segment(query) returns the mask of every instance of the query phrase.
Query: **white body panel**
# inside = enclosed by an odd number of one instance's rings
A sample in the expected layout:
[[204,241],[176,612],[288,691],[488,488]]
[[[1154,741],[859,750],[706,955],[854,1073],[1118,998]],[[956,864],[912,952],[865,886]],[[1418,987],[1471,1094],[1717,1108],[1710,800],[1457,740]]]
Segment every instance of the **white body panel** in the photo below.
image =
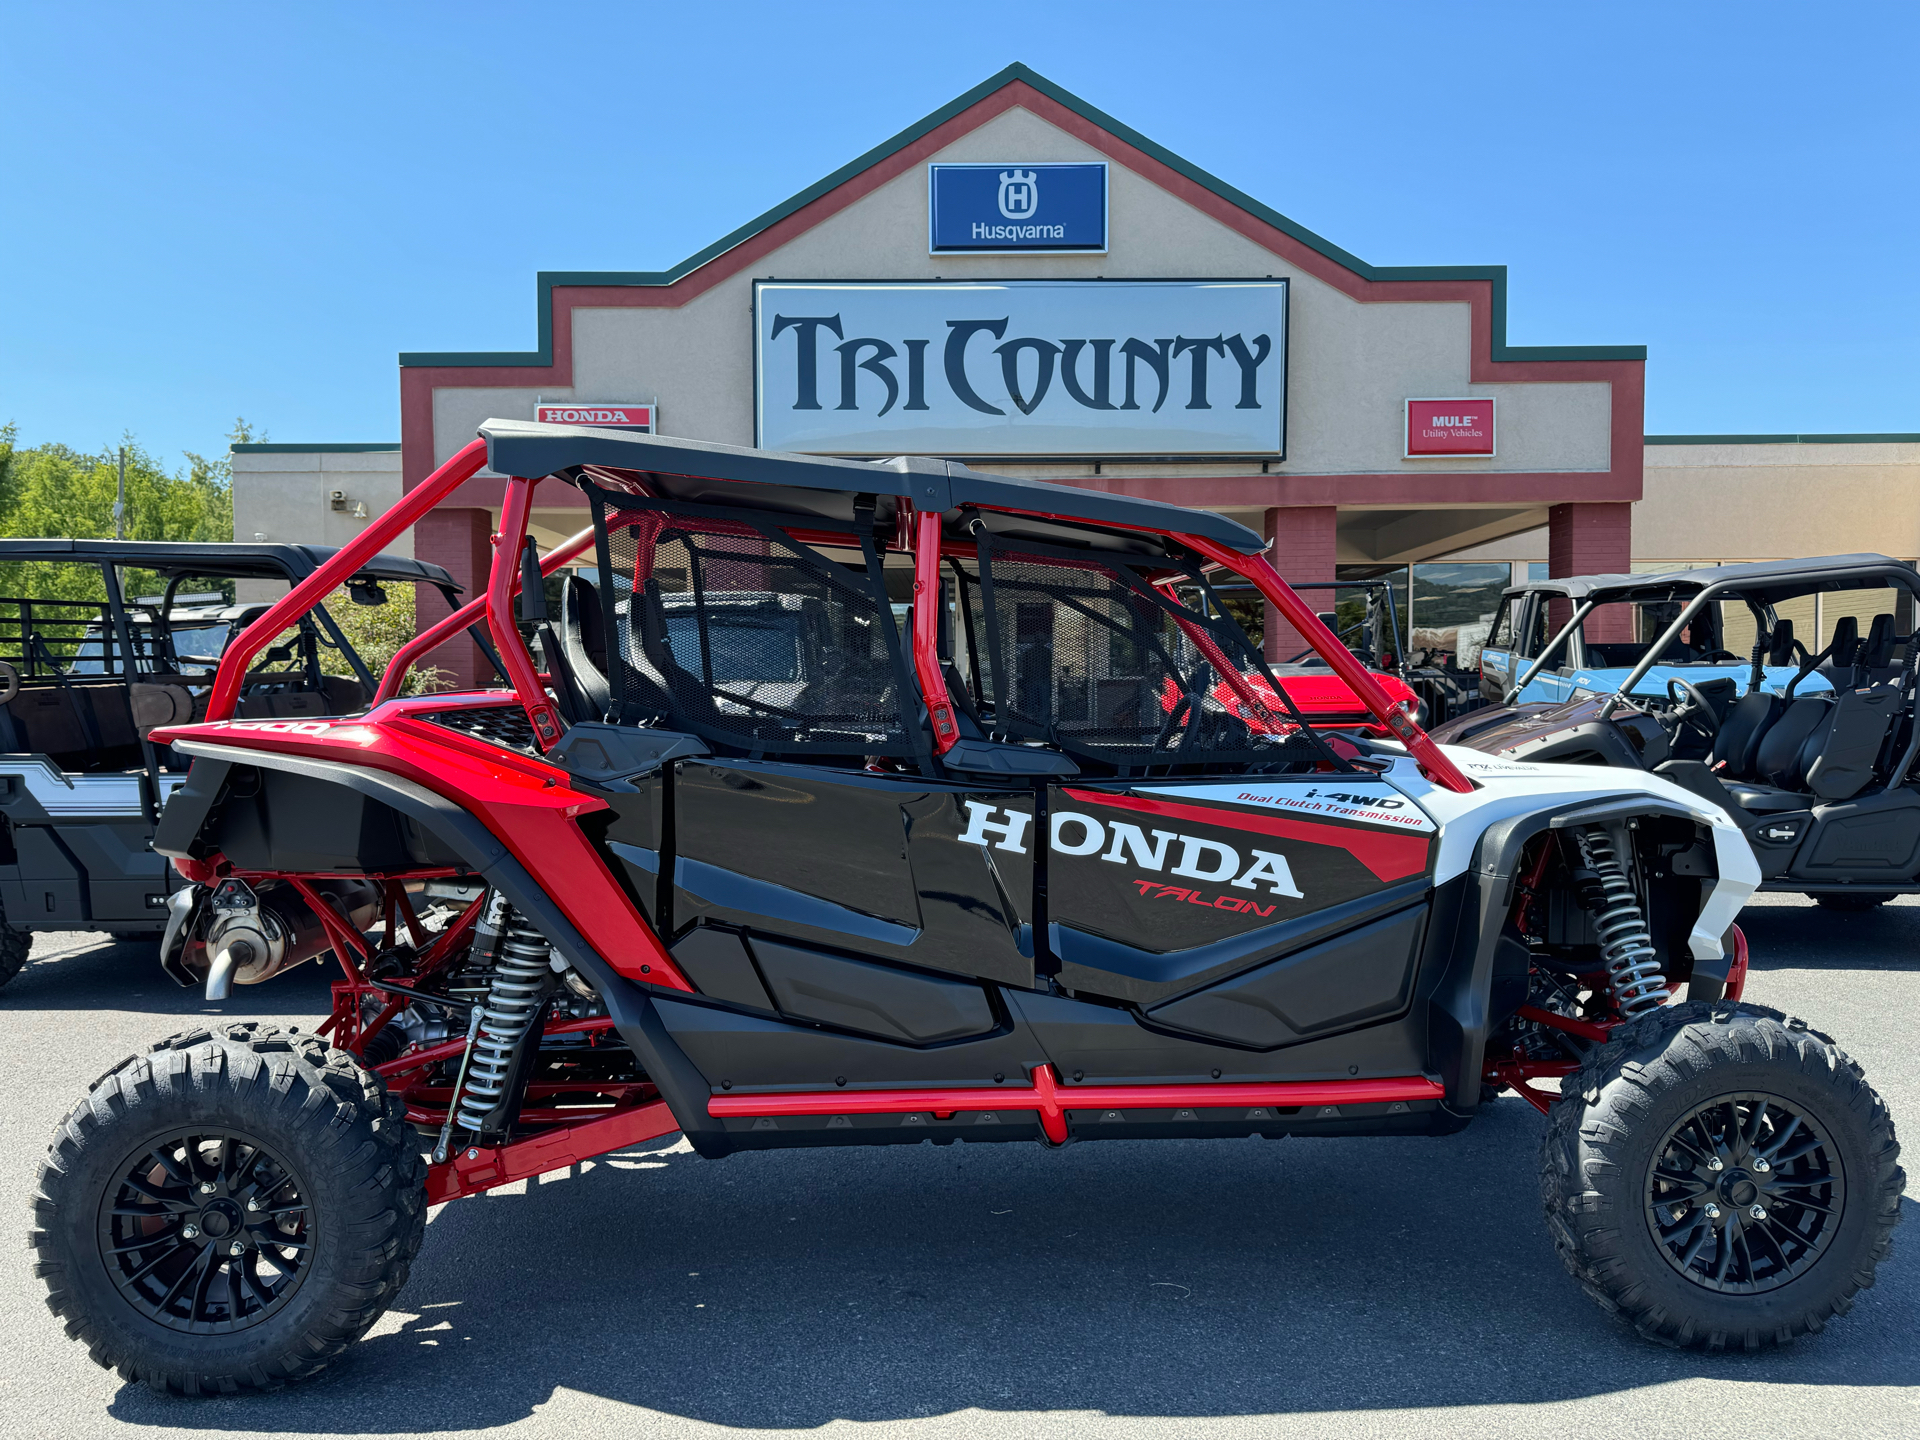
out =
[[1712,830],[1718,875],[1690,934],[1690,948],[1696,959],[1718,959],[1722,954],[1721,938],[1762,878],[1747,839],[1723,811],[1685,789],[1654,775],[1608,767],[1525,763],[1495,759],[1472,749],[1449,746],[1442,750],[1479,788],[1464,795],[1429,782],[1412,758],[1397,758],[1383,777],[1424,810],[1441,828],[1434,878],[1437,885],[1465,872],[1483,833],[1493,823],[1561,801],[1568,809],[1610,798],[1639,795],[1680,807]]

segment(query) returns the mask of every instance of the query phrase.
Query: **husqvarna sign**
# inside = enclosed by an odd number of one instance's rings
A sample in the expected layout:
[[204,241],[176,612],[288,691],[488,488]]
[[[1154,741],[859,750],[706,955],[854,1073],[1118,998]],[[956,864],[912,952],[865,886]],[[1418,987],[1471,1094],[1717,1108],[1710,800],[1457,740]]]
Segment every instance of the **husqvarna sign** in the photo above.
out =
[[1105,163],[1049,164],[1012,162],[1003,164],[936,164],[929,167],[929,244],[931,252],[1008,251],[1104,252],[1107,247],[1107,168]]
[[953,456],[1283,455],[1288,288],[1285,280],[1248,281],[756,282],[756,445],[773,449],[841,455],[935,454]]

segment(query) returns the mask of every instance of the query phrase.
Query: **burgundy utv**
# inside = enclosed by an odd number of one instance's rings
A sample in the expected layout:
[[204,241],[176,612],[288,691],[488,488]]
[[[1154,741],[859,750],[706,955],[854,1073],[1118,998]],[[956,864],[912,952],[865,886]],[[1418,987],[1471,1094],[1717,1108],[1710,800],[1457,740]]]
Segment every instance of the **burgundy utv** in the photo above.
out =
[[[191,883],[164,942],[168,973],[218,996],[329,952],[343,975],[317,1034],[230,1023],[176,1034],[100,1078],[55,1134],[34,1201],[37,1270],[70,1334],[126,1377],[189,1393],[268,1387],[317,1372],[369,1328],[405,1282],[430,1206],[679,1131],[701,1156],[795,1146],[1457,1133],[1507,1087],[1547,1114],[1541,1182],[1550,1238],[1584,1289],[1655,1340],[1753,1348],[1788,1341],[1845,1309],[1887,1250],[1903,1182],[1890,1116],[1853,1061],[1807,1024],[1741,1001],[1747,951],[1733,918],[1761,878],[1745,837],[1714,804],[1656,775],[1525,763],[1437,746],[1272,570],[1261,538],[1224,517],[910,458],[877,463],[782,455],[619,432],[497,421],[228,647],[204,722],[156,734],[194,762],[154,842]],[[346,719],[231,719],[250,659],[347,575],[485,465],[508,479],[488,592],[396,655],[365,715]],[[1373,733],[1330,734],[1307,723],[1221,603],[1214,585],[1253,585],[1370,710]],[[478,620],[492,633],[507,687],[399,699],[410,666]],[[593,524],[542,557],[526,533],[541,482],[580,490]]]

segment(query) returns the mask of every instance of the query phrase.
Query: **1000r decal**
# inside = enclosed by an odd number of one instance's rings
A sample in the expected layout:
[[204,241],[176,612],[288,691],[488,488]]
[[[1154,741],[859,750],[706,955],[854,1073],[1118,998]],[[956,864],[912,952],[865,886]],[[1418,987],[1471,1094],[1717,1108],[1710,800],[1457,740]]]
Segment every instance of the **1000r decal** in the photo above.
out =
[[[1057,786],[1049,796],[1049,921],[1154,953],[1191,948],[1366,896],[1419,876],[1428,869],[1434,826],[1417,811],[1404,821],[1384,806],[1391,793],[1321,798],[1328,807],[1366,805],[1372,814],[1359,822],[1326,814],[1277,814],[1270,787],[1243,796],[1244,787],[1189,786],[1109,791]],[[969,799],[961,842],[1025,855],[1031,838],[1032,814]]]

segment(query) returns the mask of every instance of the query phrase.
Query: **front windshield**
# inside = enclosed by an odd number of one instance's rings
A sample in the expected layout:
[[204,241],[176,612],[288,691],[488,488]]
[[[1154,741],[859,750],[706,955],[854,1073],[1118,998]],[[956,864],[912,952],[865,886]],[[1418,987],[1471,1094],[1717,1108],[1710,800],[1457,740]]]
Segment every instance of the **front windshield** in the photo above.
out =
[[[174,625],[171,632],[175,652],[183,671],[211,670],[215,667],[233,633],[227,622],[212,621],[202,623]],[[210,664],[200,665],[196,661],[204,661]]]
[[[182,674],[210,674],[216,668],[220,656],[231,637],[231,628],[225,621],[193,621],[175,624],[170,631]],[[97,623],[89,628],[76,650],[73,662],[67,668],[69,673],[79,675],[106,675],[109,650],[101,628]],[[152,622],[129,616],[129,631],[137,658],[136,669],[148,675],[168,669],[157,657]]]

